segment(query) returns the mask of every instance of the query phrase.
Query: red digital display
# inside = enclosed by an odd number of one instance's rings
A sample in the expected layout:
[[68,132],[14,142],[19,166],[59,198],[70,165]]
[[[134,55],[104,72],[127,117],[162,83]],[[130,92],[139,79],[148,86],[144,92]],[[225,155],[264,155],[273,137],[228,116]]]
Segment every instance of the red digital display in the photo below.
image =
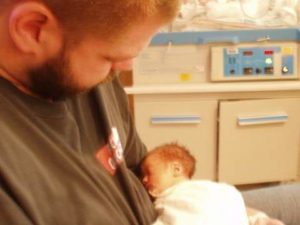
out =
[[251,51],[244,51],[243,54],[245,56],[252,56],[253,54],[253,52]]
[[273,55],[274,51],[272,50],[265,50],[264,53],[266,55]]

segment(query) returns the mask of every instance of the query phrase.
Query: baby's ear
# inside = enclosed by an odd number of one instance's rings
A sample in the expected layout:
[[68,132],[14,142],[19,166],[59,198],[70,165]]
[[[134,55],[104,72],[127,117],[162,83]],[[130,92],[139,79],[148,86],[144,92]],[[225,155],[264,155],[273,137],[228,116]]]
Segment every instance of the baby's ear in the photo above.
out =
[[172,172],[174,176],[175,177],[182,176],[183,174],[183,168],[182,164],[176,161],[174,162],[172,162],[171,165]]

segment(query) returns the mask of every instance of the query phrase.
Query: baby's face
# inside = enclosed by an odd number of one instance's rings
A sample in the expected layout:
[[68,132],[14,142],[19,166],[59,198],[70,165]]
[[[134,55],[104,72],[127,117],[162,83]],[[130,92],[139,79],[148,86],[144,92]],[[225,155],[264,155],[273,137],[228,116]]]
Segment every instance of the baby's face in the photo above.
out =
[[160,193],[174,184],[174,177],[171,169],[169,165],[169,164],[164,163],[160,160],[154,158],[150,156],[143,163],[142,168],[143,178],[142,180],[145,187],[151,196],[155,197],[160,194]]

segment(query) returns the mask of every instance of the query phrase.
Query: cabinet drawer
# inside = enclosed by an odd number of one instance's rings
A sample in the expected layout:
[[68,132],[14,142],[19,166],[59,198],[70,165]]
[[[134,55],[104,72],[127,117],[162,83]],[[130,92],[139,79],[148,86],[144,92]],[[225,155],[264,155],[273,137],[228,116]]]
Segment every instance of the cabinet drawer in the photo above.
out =
[[135,119],[137,129],[142,139],[150,149],[158,145],[169,142],[176,141],[190,149],[192,153],[196,158],[197,162],[197,166],[195,178],[216,179],[216,136],[217,101],[200,101],[178,100],[178,102],[175,97],[167,101],[144,101],[135,102]]
[[298,165],[300,136],[300,99],[296,98],[292,99],[273,99],[221,102],[219,110],[220,115],[219,134],[219,152],[218,175],[218,180],[236,184],[245,184],[265,182],[280,181],[296,179],[297,175]]

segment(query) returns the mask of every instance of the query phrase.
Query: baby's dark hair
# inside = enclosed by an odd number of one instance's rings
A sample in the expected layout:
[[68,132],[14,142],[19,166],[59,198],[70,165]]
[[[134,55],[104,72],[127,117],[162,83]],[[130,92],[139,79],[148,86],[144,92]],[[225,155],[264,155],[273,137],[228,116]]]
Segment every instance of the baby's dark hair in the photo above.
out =
[[155,156],[167,163],[168,162],[176,161],[182,164],[184,175],[190,178],[193,176],[196,168],[196,160],[195,158],[190,152],[187,148],[181,145],[176,142],[170,142],[172,143],[168,143],[155,147],[154,149],[150,150],[147,156],[147,157],[151,156],[151,157]]

